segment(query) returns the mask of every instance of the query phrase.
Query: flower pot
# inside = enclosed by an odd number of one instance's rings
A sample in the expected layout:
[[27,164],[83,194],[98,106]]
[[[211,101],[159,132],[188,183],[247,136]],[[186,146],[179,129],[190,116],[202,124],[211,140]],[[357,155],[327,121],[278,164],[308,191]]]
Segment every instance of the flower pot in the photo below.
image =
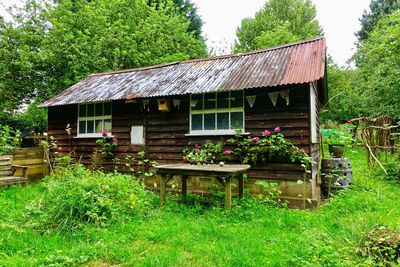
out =
[[343,157],[344,149],[344,145],[342,144],[330,144],[329,147],[329,152],[331,156],[337,158],[341,158]]

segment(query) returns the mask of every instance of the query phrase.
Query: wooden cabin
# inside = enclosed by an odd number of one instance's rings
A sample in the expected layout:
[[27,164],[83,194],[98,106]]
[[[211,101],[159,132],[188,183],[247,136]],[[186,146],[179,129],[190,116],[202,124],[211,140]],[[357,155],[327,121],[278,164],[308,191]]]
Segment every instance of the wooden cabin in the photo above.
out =
[[[310,173],[306,174],[299,164],[288,162],[269,162],[252,167],[245,187],[253,193],[258,193],[262,189],[253,183],[258,180],[276,181],[279,185],[282,199],[289,201],[291,206],[302,206],[306,198],[308,205],[317,205],[320,201],[320,182],[318,172],[320,154],[319,143],[319,108],[327,102],[326,69],[326,45],[323,37],[252,52],[177,62],[161,65],[96,74],[91,75],[41,105],[48,108],[48,134],[56,139],[61,152],[66,153],[74,151],[73,155],[86,164],[90,164],[93,152],[98,146],[95,141],[100,138],[102,130],[109,132],[120,141],[115,156],[123,160],[127,155],[135,156],[138,151],[146,151],[148,158],[161,164],[182,162],[182,149],[189,144],[200,143],[206,139],[222,141],[233,136],[237,128],[245,134],[258,137],[266,129],[272,130],[276,127],[280,127],[283,134],[295,144],[311,155],[315,162]],[[193,192],[208,192],[211,182],[206,177],[191,180],[187,188]],[[69,123],[72,135],[68,135],[65,128]],[[304,185],[297,180],[307,180]]]

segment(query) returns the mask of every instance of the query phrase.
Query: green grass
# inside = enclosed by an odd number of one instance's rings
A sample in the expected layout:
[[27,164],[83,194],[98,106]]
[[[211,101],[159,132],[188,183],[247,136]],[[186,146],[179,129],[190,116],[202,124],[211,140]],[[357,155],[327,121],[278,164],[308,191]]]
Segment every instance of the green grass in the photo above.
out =
[[227,212],[219,208],[206,208],[194,205],[183,205],[169,199],[167,206],[155,209],[140,220],[136,218],[129,221],[119,221],[106,228],[86,227],[69,235],[43,234],[29,227],[26,223],[26,204],[33,200],[40,198],[44,190],[40,183],[21,188],[0,189],[0,266],[72,266],[76,265],[99,266],[119,265],[124,266],[356,266],[368,266],[370,259],[360,257],[357,251],[364,236],[376,225],[384,225],[390,228],[400,230],[400,186],[386,182],[374,176],[366,167],[366,160],[363,151],[356,151],[348,154],[352,161],[354,176],[353,187],[341,193],[319,208],[312,211],[294,210],[264,206],[248,199],[242,202],[235,202],[235,208]]

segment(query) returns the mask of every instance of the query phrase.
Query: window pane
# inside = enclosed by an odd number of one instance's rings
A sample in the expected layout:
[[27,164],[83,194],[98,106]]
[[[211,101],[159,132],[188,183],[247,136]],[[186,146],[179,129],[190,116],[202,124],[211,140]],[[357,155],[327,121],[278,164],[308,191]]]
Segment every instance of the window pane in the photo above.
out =
[[95,116],[102,116],[103,114],[103,103],[96,103],[95,106]]
[[201,114],[193,114],[192,117],[192,130],[202,130],[202,119],[203,115]]
[[218,109],[225,108],[229,108],[229,92],[226,92],[222,93],[218,93],[217,96],[217,107]]
[[204,94],[204,109],[215,109],[216,105],[216,94],[214,93],[207,93],[209,94]]
[[195,94],[197,95],[192,95],[191,109],[194,110],[202,110],[203,108],[203,94]]
[[204,130],[215,130],[215,113],[211,113],[213,114],[204,114]]
[[111,132],[112,131],[111,126],[111,120],[104,120],[104,128],[103,126],[104,131],[109,132]]
[[231,129],[239,129],[243,130],[243,112],[232,112],[231,115]]
[[79,133],[82,134],[86,133],[86,121],[79,121]]
[[232,91],[231,94],[231,107],[243,107],[243,91]]
[[86,104],[81,104],[83,105],[79,105],[79,117],[86,117]]
[[88,121],[87,122],[87,133],[94,133],[94,121],[92,120]]
[[229,113],[218,113],[217,116],[217,129],[229,129]]
[[96,120],[95,123],[95,132],[97,133],[101,133],[103,129],[102,128],[103,121],[101,120]]
[[111,115],[111,102],[107,102],[105,103],[104,104],[104,114],[105,116],[110,115]]
[[90,117],[94,116],[94,104],[88,104],[87,107],[87,116]]

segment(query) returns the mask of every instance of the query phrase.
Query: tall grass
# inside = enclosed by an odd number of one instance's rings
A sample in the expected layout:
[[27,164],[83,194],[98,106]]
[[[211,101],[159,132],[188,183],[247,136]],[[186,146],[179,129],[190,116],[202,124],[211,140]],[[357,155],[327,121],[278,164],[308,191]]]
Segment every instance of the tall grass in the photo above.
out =
[[353,187],[344,191],[313,211],[293,210],[266,206],[248,197],[241,201],[237,201],[231,211],[226,211],[217,206],[207,207],[199,204],[197,196],[187,205],[172,200],[163,208],[155,207],[139,218],[124,216],[105,226],[87,224],[71,233],[61,235],[55,231],[45,235],[25,223],[26,204],[39,199],[46,189],[41,183],[21,188],[0,189],[0,265],[9,266],[73,266],[86,265],[91,266],[121,264],[125,266],[366,266],[374,264],[373,259],[362,255],[358,252],[367,233],[377,225],[383,225],[391,229],[400,230],[400,186],[376,177],[366,167],[366,160],[362,151],[354,151],[347,154],[352,160],[354,175]]

